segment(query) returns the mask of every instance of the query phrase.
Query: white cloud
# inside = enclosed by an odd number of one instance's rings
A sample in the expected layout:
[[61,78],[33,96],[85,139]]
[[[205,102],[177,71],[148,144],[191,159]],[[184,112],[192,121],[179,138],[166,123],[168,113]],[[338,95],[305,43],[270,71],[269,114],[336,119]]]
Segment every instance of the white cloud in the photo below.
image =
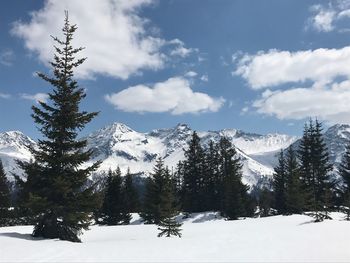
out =
[[9,94],[4,93],[0,93],[0,98],[3,99],[10,99],[11,97],[11,95]]
[[170,46],[174,55],[186,56],[193,50],[185,48],[184,43],[179,40],[167,41],[151,34],[158,30],[150,28],[150,21],[140,16],[139,12],[141,7],[152,4],[153,0],[130,0],[126,1],[120,0],[62,0],[58,1],[52,0],[47,0],[42,9],[31,13],[31,18],[29,22],[16,21],[11,32],[24,40],[27,49],[37,54],[40,60],[46,64],[52,59],[53,43],[49,35],[62,36],[61,31],[64,15],[64,10],[69,10],[69,16],[72,24],[77,24],[79,28],[75,36],[73,43],[76,47],[87,46],[80,55],[88,57],[87,61],[76,70],[78,78],[92,78],[97,74],[105,75],[123,79],[127,79],[130,75],[139,74],[145,69],[157,70],[163,68],[167,57],[161,50],[163,46]]
[[328,32],[333,30],[334,29],[333,22],[335,18],[336,20],[336,13],[334,10],[324,9],[322,6],[318,6],[313,8],[316,12],[314,16],[310,18],[310,23],[312,27],[318,31],[322,32]]
[[335,83],[331,85],[321,85],[315,84],[311,87],[307,88],[292,88],[288,90],[281,90],[273,91],[267,90],[264,92],[259,100],[255,101],[253,105],[259,113],[275,116],[280,119],[295,119],[299,120],[309,117],[317,117],[330,123],[350,123],[350,79],[339,83]]
[[191,89],[189,81],[187,79],[180,77],[174,77],[162,82],[155,83],[153,86],[139,85],[130,87],[119,92],[105,96],[106,101],[114,105],[117,109],[129,112],[137,112],[141,113],[146,112],[169,112],[174,115],[178,115],[186,113],[191,113],[214,112],[218,111],[225,102],[224,98],[213,98],[206,94],[205,93],[195,92]]
[[[310,9],[312,16],[308,20],[307,24],[307,28],[312,28],[319,32],[328,32],[333,31],[339,27],[339,23],[341,20],[350,18],[350,0],[339,0],[337,1],[331,1],[327,4],[319,5],[321,4],[311,6]],[[344,28],[338,30],[340,31],[344,31]]]
[[318,117],[330,123],[335,123],[339,122],[350,123],[350,66],[350,46],[338,49],[321,49],[301,51],[296,52],[272,50],[265,52],[259,52],[255,55],[244,54],[238,61],[237,68],[234,74],[240,76],[245,79],[251,88],[258,90],[263,90],[260,98],[253,102],[252,106],[256,109],[258,113],[274,116],[280,119],[295,119],[299,120],[310,117]]
[[249,108],[250,107],[246,106],[241,109],[241,113],[239,114],[244,115],[249,111]]
[[202,75],[200,79],[201,80],[204,82],[208,82],[209,80],[208,75]]
[[330,49],[322,48],[314,50],[310,50],[294,52],[274,50],[266,52],[259,52],[255,55],[246,54],[238,61],[237,68],[232,74],[242,76],[246,80],[253,89],[258,89],[276,86],[290,82],[303,82],[309,80],[315,82],[329,82],[340,76],[350,77],[350,46],[339,49]]
[[173,39],[175,40],[167,41],[169,42],[166,44],[173,45],[177,46],[170,52],[170,55],[174,56],[178,56],[184,58],[188,56],[192,53],[194,52],[198,52],[198,49],[192,48],[186,48],[184,42],[178,39]]
[[14,56],[14,52],[10,49],[5,49],[1,51],[0,52],[0,64],[4,65],[5,66],[11,66],[13,64]]
[[35,102],[46,102],[49,97],[50,96],[46,93],[42,93],[30,94],[23,93],[25,94],[20,94],[20,96],[22,99],[31,100]]
[[198,74],[197,73],[193,71],[190,71],[186,73],[185,76],[188,77],[196,77]]

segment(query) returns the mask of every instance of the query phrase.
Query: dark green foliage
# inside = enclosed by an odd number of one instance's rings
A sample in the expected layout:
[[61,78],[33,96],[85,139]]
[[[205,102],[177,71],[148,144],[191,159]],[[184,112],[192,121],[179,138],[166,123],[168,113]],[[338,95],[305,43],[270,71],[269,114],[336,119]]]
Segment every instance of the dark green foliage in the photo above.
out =
[[115,172],[109,171],[106,188],[102,206],[100,214],[101,220],[100,224],[112,225],[129,224],[131,217],[130,213],[127,211],[126,200],[123,188],[122,181],[121,172],[119,166]]
[[78,236],[83,229],[88,229],[91,219],[91,213],[98,204],[93,191],[93,186],[87,187],[88,176],[98,168],[99,163],[95,163],[91,166],[83,169],[81,165],[90,159],[92,152],[83,150],[87,143],[86,140],[77,140],[78,132],[95,117],[97,113],[88,113],[79,109],[80,102],[86,95],[73,78],[73,70],[84,62],[85,58],[75,59],[76,56],[83,48],[73,48],[71,44],[73,35],[78,27],[70,25],[67,12],[63,29],[64,39],[53,38],[56,43],[54,59],[51,63],[53,70],[53,77],[41,73],[37,75],[54,87],[53,91],[49,94],[50,104],[40,102],[40,107],[32,106],[33,112],[32,116],[43,136],[38,142],[38,149],[31,149],[35,158],[35,162],[19,163],[27,175],[27,180],[23,187],[25,199],[25,206],[35,215],[33,237],[56,238],[80,243]]
[[274,196],[274,206],[278,213],[283,214],[287,213],[286,200],[286,188],[287,184],[286,167],[284,154],[282,150],[281,149],[278,160],[278,165],[275,167],[274,172],[273,184]]
[[254,213],[253,200],[247,193],[248,187],[241,182],[242,177],[241,164],[234,147],[230,141],[224,137],[216,144],[209,142],[208,147],[204,148],[201,145],[200,139],[195,131],[188,144],[188,148],[185,152],[185,160],[178,164],[175,174],[175,181],[176,189],[182,189],[179,191],[182,209],[187,213],[199,212],[211,210],[220,211],[222,215],[229,219],[236,219],[240,216],[252,215]]
[[300,178],[300,168],[297,159],[296,153],[291,145],[287,151],[285,159],[286,186],[285,195],[285,202],[286,208],[285,212],[289,214],[298,213],[302,213],[304,205],[304,194],[302,190]]
[[183,179],[182,196],[182,200],[183,210],[186,212],[200,212],[205,210],[204,197],[204,185],[203,187],[205,172],[205,164],[204,151],[200,143],[200,139],[195,131],[193,132],[191,140],[190,140],[188,149],[185,151],[184,172]]
[[129,168],[124,178],[123,188],[124,202],[125,210],[129,213],[135,213],[139,211],[140,204],[139,201],[139,195],[134,183],[133,178],[131,174]]
[[150,176],[146,181],[145,192],[143,203],[143,208],[140,214],[143,219],[145,223],[150,224],[154,223],[159,224],[162,217],[161,206],[162,208],[162,195],[164,194],[165,186],[165,180],[164,178],[165,174],[165,170],[164,163],[162,158],[158,158],[154,168],[153,172]]
[[271,211],[273,200],[274,197],[272,192],[266,188],[264,188],[260,190],[259,196],[259,200],[258,205],[259,203],[259,214],[261,217],[265,217],[270,216],[272,215],[272,211]]
[[329,161],[328,150],[324,141],[322,131],[322,125],[317,119],[314,123],[311,119],[308,125],[305,126],[304,131],[299,150],[300,168],[301,181],[305,200],[305,205],[304,210],[311,210],[315,216],[316,221],[322,221],[325,216],[321,211],[325,212],[326,195],[326,191],[331,187],[329,178],[329,174],[332,169],[332,166]]
[[203,190],[204,196],[205,210],[212,210],[216,211],[220,210],[221,206],[220,198],[221,199],[223,183],[220,175],[219,164],[220,160],[219,159],[219,149],[218,145],[214,144],[211,140],[205,152],[204,174],[203,183],[204,188]]
[[160,230],[158,237],[165,235],[166,237],[175,236],[181,237],[181,230],[180,228],[182,224],[175,221],[175,217],[178,213],[178,208],[176,204],[175,194],[174,190],[174,185],[168,169],[165,169],[164,174],[164,183],[161,196],[160,197],[160,210],[161,218],[158,224],[158,230]]
[[10,194],[9,183],[6,176],[1,159],[0,160],[0,227],[5,226],[10,224],[10,210],[9,212],[10,204]]
[[224,137],[220,139],[219,146],[220,157],[219,162],[219,167],[223,183],[222,191],[222,199],[221,212],[223,216],[230,220],[238,219],[238,217],[246,215],[245,205],[248,199],[247,190],[248,192],[248,187],[241,182],[242,175],[240,159],[236,155],[236,151],[231,142],[226,138]]

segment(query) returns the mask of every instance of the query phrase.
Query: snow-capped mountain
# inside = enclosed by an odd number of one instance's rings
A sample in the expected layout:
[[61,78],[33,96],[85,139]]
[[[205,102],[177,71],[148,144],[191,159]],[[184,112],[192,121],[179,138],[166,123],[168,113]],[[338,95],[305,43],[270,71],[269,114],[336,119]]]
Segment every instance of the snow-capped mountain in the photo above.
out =
[[[163,157],[166,165],[174,168],[178,162],[184,158],[184,152],[193,132],[186,124],[179,124],[175,127],[167,129],[162,129],[154,130],[148,133],[140,133],[135,131],[123,124],[119,123],[115,123],[93,133],[86,138],[88,141],[88,148],[93,150],[95,154],[92,161],[104,160],[98,171],[107,171],[109,168],[114,169],[119,165],[123,172],[129,167],[132,173],[138,173],[143,172],[146,176],[152,169],[155,161],[158,156]],[[217,142],[223,136],[228,137],[236,147],[239,154],[243,162],[243,167],[244,181],[250,185],[254,185],[272,176],[273,172],[272,166],[275,153],[281,149],[287,147],[298,138],[286,135],[274,134],[262,135],[247,133],[239,130],[231,129],[226,129],[219,131],[198,132],[204,146],[208,144],[210,140]],[[259,157],[259,162],[254,158]]]
[[3,164],[5,170],[9,176],[9,180],[13,178],[12,173],[21,174],[22,172],[18,167],[15,160],[29,161],[32,157],[28,147],[35,147],[36,143],[32,139],[25,135],[21,132],[17,131],[10,131],[8,132],[0,133],[0,159],[2,160]]
[[[146,133],[140,133],[121,123],[115,123],[90,134],[85,138],[88,142],[87,148],[93,150],[94,154],[91,162],[99,160],[103,160],[98,172],[101,173],[113,169],[119,166],[124,173],[129,167],[132,173],[140,173],[146,176],[152,169],[156,159],[159,156],[163,157],[166,165],[175,168],[178,161],[184,159],[184,152],[191,137],[193,130],[185,124],[179,124],[173,128],[163,129],[159,129]],[[198,132],[204,146],[208,144],[210,140],[216,142],[223,136],[228,137],[236,147],[237,151],[243,162],[243,180],[250,185],[258,184],[271,177],[273,173],[273,166],[276,152],[287,147],[296,141],[298,137],[278,134],[258,135],[260,134],[248,133],[234,129],[226,129],[219,131]],[[6,170],[19,172],[13,159],[29,160],[31,156],[26,145],[35,145],[34,141],[18,132],[9,132],[0,134],[0,138],[8,138],[0,141],[0,157],[3,161]],[[3,151],[2,149],[13,149]]]

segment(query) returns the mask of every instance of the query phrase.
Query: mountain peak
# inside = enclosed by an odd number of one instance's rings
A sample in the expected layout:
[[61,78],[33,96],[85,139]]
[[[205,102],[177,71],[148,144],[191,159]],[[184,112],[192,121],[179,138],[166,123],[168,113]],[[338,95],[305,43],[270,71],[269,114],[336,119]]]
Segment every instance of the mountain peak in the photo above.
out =
[[122,123],[116,122],[106,126],[98,131],[96,132],[99,134],[105,136],[112,136],[116,134],[122,134],[132,132],[134,131],[131,128],[124,124]]
[[0,144],[4,145],[5,144],[16,143],[20,142],[24,142],[27,144],[31,144],[35,142],[27,136],[22,133],[23,132],[17,131],[8,131],[6,132],[0,133]]
[[190,130],[190,128],[187,124],[183,123],[178,123],[175,127],[176,130]]

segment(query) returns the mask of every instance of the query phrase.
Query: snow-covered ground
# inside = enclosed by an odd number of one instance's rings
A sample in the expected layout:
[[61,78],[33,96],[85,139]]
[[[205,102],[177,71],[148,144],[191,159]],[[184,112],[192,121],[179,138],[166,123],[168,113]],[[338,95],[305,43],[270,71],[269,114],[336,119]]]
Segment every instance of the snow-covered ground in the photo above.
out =
[[183,238],[158,238],[156,225],[140,225],[138,220],[127,226],[94,226],[82,236],[83,243],[72,243],[64,241],[32,239],[30,235],[32,227],[28,226],[21,226],[0,228],[0,262],[21,262],[108,262],[115,261],[128,262],[133,261],[142,262],[192,262],[196,261],[203,262],[233,261],[246,262],[344,262],[350,262],[350,223],[342,220],[343,215],[334,213],[334,220],[328,220],[321,223],[311,223],[312,219],[303,215],[281,216],[233,221],[225,221],[221,219],[217,219],[213,213],[196,214],[193,218],[185,220],[183,227]]

